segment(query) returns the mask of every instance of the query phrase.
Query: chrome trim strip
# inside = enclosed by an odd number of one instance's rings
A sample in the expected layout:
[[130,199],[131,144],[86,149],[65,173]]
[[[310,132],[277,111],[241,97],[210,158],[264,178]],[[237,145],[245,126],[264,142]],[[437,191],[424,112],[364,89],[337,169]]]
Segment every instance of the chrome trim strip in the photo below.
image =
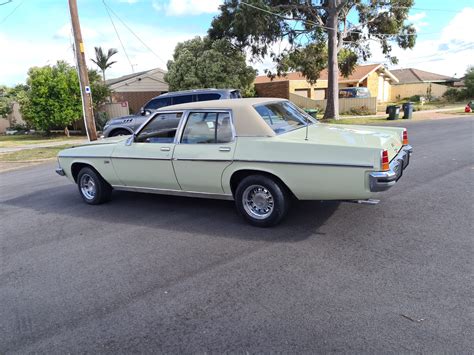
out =
[[357,168],[361,168],[372,169],[375,168],[371,165],[354,164],[334,163],[312,162],[301,162],[279,161],[250,160],[240,159],[228,160],[230,159],[192,159],[170,158],[162,158],[132,157],[110,156],[60,156],[66,158],[99,158],[122,159],[147,160],[157,160],[190,161],[215,162],[238,162],[253,163],[276,164],[301,165],[317,166],[338,167]]
[[185,159],[179,158],[173,158],[173,161],[188,161],[205,162],[233,162],[232,160],[228,159],[195,159],[183,158]]
[[113,156],[109,158],[113,159],[111,160],[116,159],[122,159],[139,160],[164,160],[171,161],[171,157],[169,158],[162,158],[144,157],[129,157],[117,156]]
[[60,155],[62,156],[58,156],[58,158],[85,158],[87,159],[92,158],[96,159],[111,158],[111,156],[83,156],[65,155]]
[[257,163],[278,164],[301,165],[322,166],[337,167],[360,168],[365,168],[372,169],[375,168],[371,165],[353,164],[335,163],[313,162],[301,162],[279,161],[272,161],[256,160],[234,159],[233,162],[240,162]]
[[127,186],[119,185],[112,185],[113,188],[122,191],[140,192],[149,193],[169,195],[178,196],[193,197],[213,199],[232,200],[234,199],[232,195],[215,193],[207,193],[203,192],[187,191],[167,189],[152,188],[140,187]]

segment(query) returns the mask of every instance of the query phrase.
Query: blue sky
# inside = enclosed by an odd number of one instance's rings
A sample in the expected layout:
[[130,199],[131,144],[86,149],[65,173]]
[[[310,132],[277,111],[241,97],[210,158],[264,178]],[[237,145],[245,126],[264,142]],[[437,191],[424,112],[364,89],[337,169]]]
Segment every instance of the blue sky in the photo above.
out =
[[[112,10],[153,50],[153,54],[142,45],[118,19],[114,18],[115,24],[130,59],[130,64],[119,42],[105,8],[101,0],[78,0],[87,58],[93,57],[93,46],[113,47],[120,51],[114,58],[117,62],[108,73],[108,77],[114,77],[136,71],[158,67],[165,68],[167,60],[171,58],[174,47],[178,42],[200,35],[205,34],[221,0],[105,0]],[[24,81],[29,67],[50,64],[61,58],[73,63],[73,57],[71,48],[70,19],[66,0],[12,0],[11,2],[0,6],[0,84],[12,85]],[[411,21],[418,27],[419,35],[416,48],[411,51],[393,50],[400,60],[398,67],[415,67],[448,75],[463,75],[468,65],[474,65],[474,40],[472,28],[474,17],[474,0],[459,0],[448,2],[444,1],[416,0],[415,7],[410,11]],[[374,44],[373,55],[369,62],[384,62],[384,58]],[[260,62],[251,64],[260,70],[273,67],[268,58]],[[1,4],[9,0],[0,0]]]

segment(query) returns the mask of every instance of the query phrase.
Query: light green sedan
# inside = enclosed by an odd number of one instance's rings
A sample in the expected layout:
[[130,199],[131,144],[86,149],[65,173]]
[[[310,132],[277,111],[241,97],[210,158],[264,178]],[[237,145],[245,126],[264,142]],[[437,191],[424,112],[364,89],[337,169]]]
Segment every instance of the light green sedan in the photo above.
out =
[[396,183],[409,163],[412,147],[408,145],[407,131],[403,128],[336,125],[319,123],[288,100],[268,98],[250,98],[248,99],[198,102],[166,107],[153,114],[132,136],[110,138],[63,150],[58,155],[58,174],[67,177],[76,184],[84,201],[89,204],[99,204],[110,200],[113,189],[120,190],[234,200],[239,213],[253,225],[264,227],[278,224],[287,213],[291,200],[346,200],[371,203],[376,193],[386,190]]

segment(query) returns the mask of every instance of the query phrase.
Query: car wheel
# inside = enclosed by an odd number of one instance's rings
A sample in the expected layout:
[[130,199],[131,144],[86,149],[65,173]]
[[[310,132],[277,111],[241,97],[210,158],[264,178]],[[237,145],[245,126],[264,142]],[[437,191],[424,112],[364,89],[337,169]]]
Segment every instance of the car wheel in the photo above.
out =
[[122,136],[128,135],[132,134],[127,130],[123,129],[117,129],[110,133],[109,137]]
[[285,186],[269,177],[261,175],[253,175],[245,178],[240,182],[236,190],[235,197],[236,207],[239,212],[250,224],[261,227],[269,227],[278,224],[285,216],[288,210],[290,200]]
[[89,204],[94,205],[103,203],[110,200],[112,191],[112,187],[94,170],[88,167],[83,167],[80,171],[77,178],[77,182],[79,191],[84,201]]

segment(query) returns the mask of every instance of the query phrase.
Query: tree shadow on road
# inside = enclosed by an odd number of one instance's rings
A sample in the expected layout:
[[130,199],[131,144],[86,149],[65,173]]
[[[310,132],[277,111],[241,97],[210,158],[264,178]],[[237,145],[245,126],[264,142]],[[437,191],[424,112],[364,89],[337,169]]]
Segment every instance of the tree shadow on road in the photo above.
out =
[[95,206],[85,205],[74,186],[61,186],[56,188],[42,190],[5,201],[2,204],[33,210],[41,214],[48,213],[63,215],[67,220],[76,219],[90,219],[108,224],[117,223],[132,226],[153,228],[219,237],[234,238],[245,240],[253,240],[287,242],[296,242],[318,233],[318,229],[329,219],[339,206],[339,202],[301,201],[296,201],[292,204],[289,214],[281,224],[272,228],[260,228],[249,225],[238,215],[232,201],[227,201],[137,193],[118,191],[113,192],[112,201],[106,204]]

